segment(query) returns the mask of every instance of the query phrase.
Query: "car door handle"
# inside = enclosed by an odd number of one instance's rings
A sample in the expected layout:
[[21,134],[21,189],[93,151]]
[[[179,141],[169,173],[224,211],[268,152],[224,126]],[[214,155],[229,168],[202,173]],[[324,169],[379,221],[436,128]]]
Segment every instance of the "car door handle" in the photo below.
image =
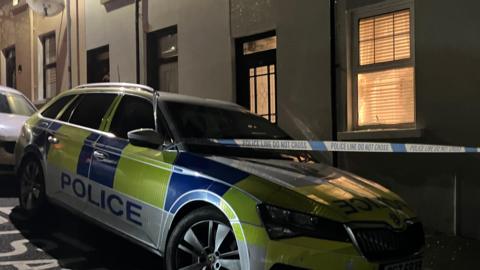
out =
[[50,144],[58,144],[60,142],[59,139],[51,135],[47,137],[47,139]]
[[93,154],[94,158],[100,160],[104,160],[108,158],[108,155],[105,153],[98,151],[94,151]]

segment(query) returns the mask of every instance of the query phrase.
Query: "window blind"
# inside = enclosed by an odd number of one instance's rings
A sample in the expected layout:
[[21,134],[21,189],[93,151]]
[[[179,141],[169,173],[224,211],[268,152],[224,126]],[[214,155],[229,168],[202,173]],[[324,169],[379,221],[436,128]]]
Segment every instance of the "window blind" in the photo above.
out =
[[410,12],[408,9],[400,11],[362,19],[359,20],[359,57],[360,65],[367,65],[398,60],[410,58]]
[[415,119],[414,110],[414,67],[407,67],[382,71],[358,74],[358,126],[383,125],[390,125],[397,124],[414,123]]

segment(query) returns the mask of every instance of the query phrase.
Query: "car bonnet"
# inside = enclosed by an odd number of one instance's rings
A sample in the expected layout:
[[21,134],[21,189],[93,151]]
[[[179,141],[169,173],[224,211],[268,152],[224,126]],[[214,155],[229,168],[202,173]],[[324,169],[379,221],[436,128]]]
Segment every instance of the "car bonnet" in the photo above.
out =
[[[243,159],[212,156],[208,158],[243,171],[255,176],[249,185],[239,185],[244,191],[255,194],[261,200],[267,203],[272,203],[291,209],[305,211],[305,206],[300,209],[296,205],[305,205],[305,200],[312,202],[312,207],[309,211],[310,213],[334,219],[343,222],[379,222],[386,223],[395,228],[404,228],[406,220],[410,220],[416,216],[401,198],[389,190],[378,184],[347,172],[332,167],[322,163],[302,163],[280,160]],[[266,184],[261,181],[267,181],[270,188],[263,188]],[[279,186],[281,189],[275,188]]]
[[29,117],[20,115],[0,113],[0,141],[11,141],[16,142],[19,135],[20,135],[21,129],[25,122]]

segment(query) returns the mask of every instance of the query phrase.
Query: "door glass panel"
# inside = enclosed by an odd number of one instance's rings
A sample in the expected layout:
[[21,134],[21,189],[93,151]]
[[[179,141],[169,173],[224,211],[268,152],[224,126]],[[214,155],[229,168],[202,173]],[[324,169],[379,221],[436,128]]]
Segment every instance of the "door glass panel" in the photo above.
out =
[[151,129],[155,128],[153,107],[152,103],[148,101],[141,98],[129,96],[124,96],[122,100],[117,109],[114,117],[111,124],[110,132],[121,138],[127,139],[128,132],[134,130],[142,128],[147,129],[147,128]]
[[160,88],[161,91],[172,92],[178,92],[178,62],[169,62],[171,63],[166,63],[160,64],[159,68]]
[[266,38],[243,43],[243,51],[244,55],[246,55],[265,51],[270,50],[276,49],[277,41],[277,40],[276,36]]
[[70,119],[70,123],[76,124],[82,126],[94,129],[99,129],[101,122],[107,111],[109,107],[117,95],[113,94],[86,94],[82,99],[80,103],[76,108],[73,113]]
[[49,98],[55,95],[56,93],[57,84],[56,71],[56,67],[51,67],[53,68],[47,68],[45,71],[45,84],[46,90],[45,88],[46,93],[46,97]]
[[70,96],[65,96],[61,98],[54,103],[41,113],[44,117],[55,119],[59,113],[73,97],[76,97],[73,95],[68,95]]
[[250,111],[259,115],[269,120],[274,123],[276,122],[276,95],[275,72],[275,65],[267,65],[249,69],[249,79],[250,107]]

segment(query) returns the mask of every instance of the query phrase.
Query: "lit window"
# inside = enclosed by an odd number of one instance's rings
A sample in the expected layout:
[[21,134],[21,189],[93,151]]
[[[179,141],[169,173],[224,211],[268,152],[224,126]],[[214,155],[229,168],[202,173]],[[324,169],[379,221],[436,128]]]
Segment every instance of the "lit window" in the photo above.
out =
[[276,36],[271,36],[273,37],[269,37],[257,40],[250,41],[243,44],[243,51],[244,55],[246,55],[265,51],[272,50],[276,49],[277,44],[277,40]]
[[365,65],[391,61],[410,58],[410,14],[409,10],[405,10],[397,12],[377,16],[359,20],[359,31],[360,65]]
[[43,98],[46,99],[50,98],[56,95],[57,89],[57,83],[56,60],[57,60],[55,38],[55,33],[51,33],[41,37],[42,44],[43,50],[43,60],[42,58],[43,66]]
[[262,66],[251,68],[249,70],[250,92],[250,111],[265,118],[269,120],[273,123],[276,123],[276,104],[275,69],[275,65],[269,65],[267,66]]
[[414,95],[413,68],[407,67],[408,68],[393,69],[382,71],[367,73],[362,73],[358,74],[358,126],[364,126],[379,124],[392,125],[414,122]]
[[401,9],[375,16],[356,18],[358,35],[355,39],[358,46],[355,53],[356,63],[353,68],[353,78],[355,82],[355,121],[354,128],[371,128],[387,126],[409,126],[415,124],[414,64],[412,56],[411,45],[412,34],[411,29],[410,9]]

